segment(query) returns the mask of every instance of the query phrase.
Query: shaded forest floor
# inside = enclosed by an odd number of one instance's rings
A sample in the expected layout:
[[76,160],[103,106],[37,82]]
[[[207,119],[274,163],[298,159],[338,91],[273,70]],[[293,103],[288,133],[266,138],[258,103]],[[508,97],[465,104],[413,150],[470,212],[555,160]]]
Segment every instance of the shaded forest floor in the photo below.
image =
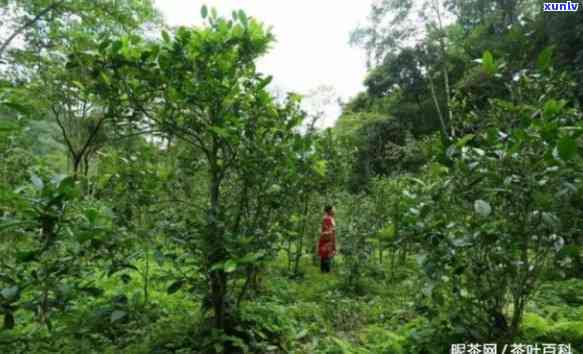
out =
[[[288,271],[280,262],[271,267],[267,285],[268,289],[266,298],[285,307],[288,317],[295,319],[303,330],[295,346],[298,353],[416,353],[435,350],[438,346],[445,347],[453,343],[440,343],[440,334],[431,326],[432,314],[426,304],[431,301],[425,296],[415,260],[411,257],[391,271],[387,263],[366,269],[357,289],[347,289],[344,280],[346,276],[343,264],[337,264],[332,274],[321,274],[318,265],[305,258],[301,268],[305,276],[297,280],[289,280],[283,276]],[[562,281],[546,281],[528,304],[519,341],[523,343],[571,343],[579,352],[583,352],[583,286],[583,280],[573,279]]]
[[[387,265],[365,268],[357,291],[345,287],[345,267],[339,258],[330,274],[320,274],[319,266],[306,256],[301,263],[302,277],[290,278],[285,258],[273,262],[261,276],[261,287],[252,300],[245,303],[241,312],[242,324],[240,328],[246,337],[247,350],[262,353],[438,353],[451,344],[435,327],[431,313],[425,301],[415,260],[411,258],[390,272]],[[74,303],[71,310],[58,316],[59,327],[54,328],[52,333],[37,325],[21,326],[11,333],[0,331],[0,353],[198,353],[208,337],[199,332],[205,321],[201,315],[200,301],[193,301],[191,292],[184,290],[171,294],[167,293],[167,283],[153,280],[148,307],[143,306],[143,284],[137,276],[127,283],[118,276],[104,279],[101,284],[107,291],[96,301]],[[547,281],[541,285],[541,289],[528,305],[519,341],[523,343],[571,343],[576,353],[583,351],[583,280],[572,279],[563,281]],[[121,311],[125,314],[121,320],[111,322],[114,311]],[[164,277],[160,268],[153,271],[153,279]],[[127,294],[127,300],[120,297],[121,293]],[[117,289],[118,293],[111,292],[107,289]]]

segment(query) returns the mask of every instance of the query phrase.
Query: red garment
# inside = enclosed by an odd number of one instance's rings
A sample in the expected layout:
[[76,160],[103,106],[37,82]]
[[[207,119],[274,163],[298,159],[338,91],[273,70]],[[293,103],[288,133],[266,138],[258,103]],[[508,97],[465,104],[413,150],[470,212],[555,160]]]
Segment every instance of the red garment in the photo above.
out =
[[327,258],[333,257],[336,252],[336,242],[335,223],[334,219],[331,215],[327,214],[324,217],[322,225],[321,234],[319,242],[319,255],[322,259]]

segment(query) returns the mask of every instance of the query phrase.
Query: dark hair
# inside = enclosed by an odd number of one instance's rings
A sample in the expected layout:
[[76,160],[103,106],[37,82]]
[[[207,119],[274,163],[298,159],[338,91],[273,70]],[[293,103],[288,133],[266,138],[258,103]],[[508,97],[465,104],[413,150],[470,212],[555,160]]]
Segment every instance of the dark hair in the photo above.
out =
[[332,205],[326,205],[324,209],[325,212],[328,213],[332,211],[333,207]]

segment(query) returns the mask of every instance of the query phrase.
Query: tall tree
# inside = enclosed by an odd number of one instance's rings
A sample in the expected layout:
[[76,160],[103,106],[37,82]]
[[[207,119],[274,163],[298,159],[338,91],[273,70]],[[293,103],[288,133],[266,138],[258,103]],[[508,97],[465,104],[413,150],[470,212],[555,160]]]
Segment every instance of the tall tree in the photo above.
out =
[[[233,12],[233,20],[225,20],[203,6],[202,13],[207,22],[205,26],[197,29],[179,28],[174,35],[163,32],[163,41],[150,43],[131,37],[113,41],[106,40],[100,47],[101,53],[86,54],[85,58],[92,58],[91,71],[98,72],[100,77],[93,89],[112,107],[125,107],[141,115],[140,125],[154,128],[179,139],[203,155],[207,187],[208,207],[206,211],[206,225],[201,244],[205,255],[205,267],[209,282],[208,296],[214,312],[215,328],[228,333],[233,328],[232,308],[229,304],[233,294],[229,276],[236,268],[236,261],[231,258],[233,253],[230,247],[242,231],[240,218],[247,214],[228,212],[228,205],[232,205],[232,200],[226,193],[229,181],[236,176],[235,170],[239,171],[241,181],[253,185],[265,183],[264,179],[249,175],[248,167],[274,169],[249,162],[262,161],[267,164],[285,158],[285,142],[302,119],[297,102],[293,97],[282,105],[274,101],[265,88],[272,80],[256,71],[255,61],[267,51],[273,39],[272,35],[264,26],[241,11]],[[255,202],[258,207],[255,217],[261,222],[267,220],[263,213],[267,211],[261,202]],[[245,208],[247,198],[243,192],[240,207]]]

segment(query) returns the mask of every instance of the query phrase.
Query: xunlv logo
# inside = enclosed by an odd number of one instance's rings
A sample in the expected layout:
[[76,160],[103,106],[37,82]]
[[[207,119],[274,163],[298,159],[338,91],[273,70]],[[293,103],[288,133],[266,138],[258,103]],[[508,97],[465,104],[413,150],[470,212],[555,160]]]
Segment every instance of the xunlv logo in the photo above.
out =
[[547,12],[574,12],[578,11],[579,3],[574,3],[570,1],[566,1],[568,2],[558,3],[544,3],[544,11]]

